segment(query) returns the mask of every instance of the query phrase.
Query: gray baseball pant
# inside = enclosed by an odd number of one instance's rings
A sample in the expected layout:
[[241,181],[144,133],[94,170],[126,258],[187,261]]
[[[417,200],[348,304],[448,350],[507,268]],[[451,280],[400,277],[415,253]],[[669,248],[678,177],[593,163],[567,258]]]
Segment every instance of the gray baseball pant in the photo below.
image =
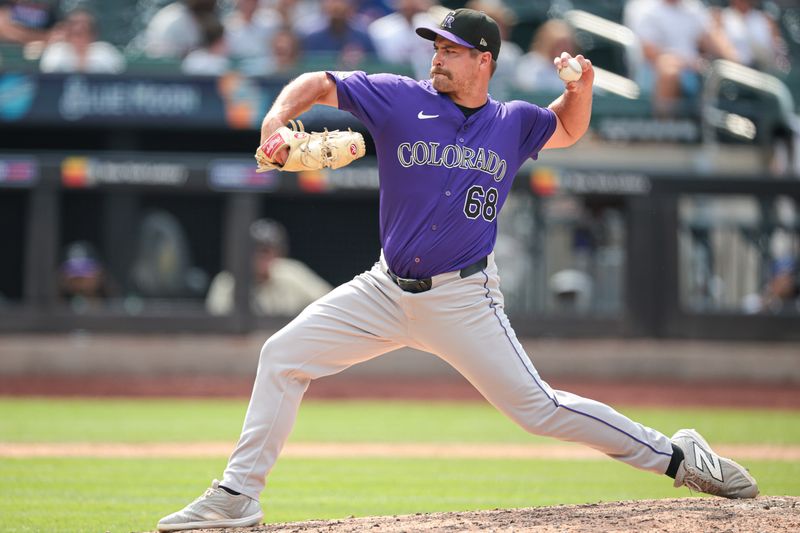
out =
[[663,474],[671,461],[672,447],[668,436],[635,422],[605,404],[552,388],[542,380],[519,342],[505,314],[496,265],[491,255],[485,269],[462,280],[458,271],[434,276],[432,290],[420,293],[405,292],[389,279],[384,257],[370,270],[343,284],[306,308],[301,314],[267,340],[262,349],[256,378],[240,439],[229,461],[221,484],[257,500],[293,426],[303,396],[312,380],[340,372],[353,365],[405,346],[433,353],[457,369],[490,403],[530,433],[581,443],[640,469]]

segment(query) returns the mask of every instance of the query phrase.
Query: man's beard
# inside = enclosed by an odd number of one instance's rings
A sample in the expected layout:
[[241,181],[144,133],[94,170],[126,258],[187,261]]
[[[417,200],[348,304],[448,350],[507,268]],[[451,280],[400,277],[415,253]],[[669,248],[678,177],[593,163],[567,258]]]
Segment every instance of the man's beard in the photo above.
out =
[[[438,91],[444,93],[451,92],[455,89],[452,78],[452,72],[435,67],[430,70],[430,74],[433,86]],[[434,76],[438,74],[440,76]]]

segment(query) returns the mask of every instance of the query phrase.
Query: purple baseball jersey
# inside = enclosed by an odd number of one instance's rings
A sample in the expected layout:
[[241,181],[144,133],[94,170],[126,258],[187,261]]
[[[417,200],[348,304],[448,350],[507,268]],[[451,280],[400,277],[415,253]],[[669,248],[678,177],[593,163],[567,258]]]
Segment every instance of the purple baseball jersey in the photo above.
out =
[[497,215],[509,193],[515,175],[526,159],[537,155],[556,128],[555,113],[524,101],[499,102],[489,97],[487,104],[468,119],[448,96],[435,90],[430,80],[419,81],[392,74],[369,75],[357,72],[327,72],[336,83],[339,108],[351,113],[365,124],[376,144],[380,187],[380,235],[385,258],[394,273],[405,278],[426,278],[438,274],[462,269],[492,252],[497,237]]

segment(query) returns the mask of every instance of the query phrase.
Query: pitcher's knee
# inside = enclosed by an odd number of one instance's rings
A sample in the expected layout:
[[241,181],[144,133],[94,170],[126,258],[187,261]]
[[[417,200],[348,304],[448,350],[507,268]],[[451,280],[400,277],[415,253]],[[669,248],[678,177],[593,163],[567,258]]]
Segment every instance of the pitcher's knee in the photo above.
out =
[[515,410],[513,413],[508,413],[508,416],[523,429],[527,432],[536,435],[547,436],[551,434],[553,430],[553,422],[558,408],[555,404],[548,402],[548,403],[531,408]]
[[302,362],[298,357],[298,352],[295,344],[294,349],[291,342],[285,342],[281,337],[273,336],[265,342],[261,350],[258,369],[259,373],[264,372],[274,375],[280,378],[288,378],[300,380],[310,380],[311,376],[302,371]]
[[536,435],[545,436],[549,434],[548,430],[548,426],[542,418],[538,417],[528,417],[524,419],[515,420],[517,424],[521,426],[526,432]]

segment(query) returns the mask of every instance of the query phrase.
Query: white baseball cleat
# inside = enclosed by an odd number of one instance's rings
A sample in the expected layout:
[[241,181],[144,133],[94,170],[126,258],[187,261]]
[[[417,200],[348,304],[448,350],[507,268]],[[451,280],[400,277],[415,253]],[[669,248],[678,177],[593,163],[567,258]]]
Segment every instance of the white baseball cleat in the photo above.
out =
[[672,443],[681,449],[684,454],[684,459],[678,467],[674,483],[675,487],[685,486],[696,491],[733,499],[738,498],[755,498],[758,494],[757,482],[746,469],[734,461],[717,455],[699,433],[692,429],[680,429],[671,439]]
[[205,493],[181,510],[165,517],[160,520],[157,527],[159,531],[174,531],[190,529],[244,527],[258,524],[264,516],[262,511],[259,502],[244,495],[231,495],[219,486],[219,480],[213,480],[212,485]]

